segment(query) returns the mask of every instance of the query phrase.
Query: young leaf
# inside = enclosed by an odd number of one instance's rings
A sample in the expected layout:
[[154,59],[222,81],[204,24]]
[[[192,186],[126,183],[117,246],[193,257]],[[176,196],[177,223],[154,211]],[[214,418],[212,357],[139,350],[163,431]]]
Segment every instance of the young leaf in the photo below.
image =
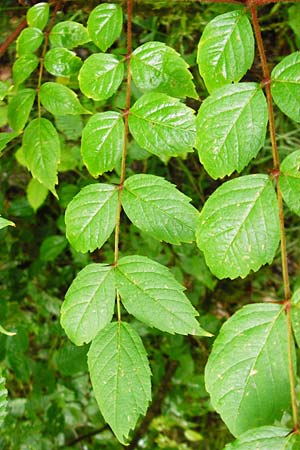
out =
[[66,234],[70,243],[77,251],[82,252],[93,251],[97,248],[101,248],[113,231],[115,227],[118,202],[118,191],[116,187],[112,185],[102,184],[93,184],[84,187],[73,199],[69,204],[66,210],[65,220],[66,224]]
[[93,42],[99,47],[101,51],[105,52],[114,42],[118,38],[122,31],[123,19],[122,9],[119,5],[113,4],[103,3],[92,10],[89,16],[87,25],[88,31]]
[[19,57],[28,54],[34,53],[41,45],[44,39],[44,33],[38,28],[34,28],[31,27],[23,29],[17,40],[17,54]]
[[39,58],[36,55],[32,54],[24,54],[24,55],[15,60],[12,70],[14,83],[16,86],[24,82],[38,66],[39,62]]
[[280,166],[280,170],[279,183],[282,194],[285,201],[288,206],[292,211],[298,215],[300,215],[300,154],[300,150],[297,150],[287,156],[282,162]]
[[5,148],[7,144],[13,140],[19,133],[15,132],[4,132],[0,133],[0,152]]
[[232,279],[240,276],[244,278],[252,270],[257,271],[262,265],[272,262],[280,240],[278,205],[274,188],[272,182],[267,175],[254,174],[241,177],[226,182],[217,189],[206,202],[202,210],[196,235],[198,246],[204,253],[207,264],[213,273],[220,279],[227,277]]
[[[293,450],[289,445],[295,442],[296,435],[290,434],[292,431],[286,428],[281,428],[273,426],[266,426],[249,430],[241,435],[237,440],[230,444],[226,445],[225,450],[271,450]],[[296,447],[293,448],[296,450]]]
[[113,322],[105,327],[92,342],[88,355],[88,364],[94,393],[101,412],[105,420],[110,426],[119,441],[123,444],[127,443],[130,431],[134,428],[140,415],[144,415],[151,399],[151,374],[147,357],[143,344],[138,334],[129,324],[122,322]]
[[111,320],[114,312],[115,296],[115,287],[114,270],[112,266],[101,264],[91,264],[82,269],[72,283],[67,292],[61,310],[61,324],[70,340],[77,345],[88,343],[93,340],[100,330],[102,330]]
[[20,132],[24,128],[29,116],[33,106],[36,94],[36,91],[33,89],[22,89],[13,97],[8,106],[8,122],[11,128],[15,130],[16,132]]
[[293,330],[296,342],[299,348],[300,344],[300,290],[299,288],[293,293],[292,298],[292,322]]
[[258,152],[263,145],[265,139],[268,116],[266,99],[259,85],[255,83],[241,83],[236,85],[224,86],[217,90],[203,102],[199,110],[196,121],[197,134],[196,145],[201,163],[212,178],[222,178],[226,175],[230,175],[234,170],[241,171]]
[[45,3],[43,2],[35,5],[28,9],[27,14],[26,13],[27,22],[30,27],[34,27],[38,28],[42,31],[44,29],[48,21],[49,15],[49,3]]
[[184,287],[178,283],[168,268],[146,257],[135,255],[121,258],[116,269],[116,284],[120,294],[122,302],[127,311],[142,322],[148,325],[170,333],[188,334],[197,335],[209,335],[206,331],[202,329],[195,318],[198,314],[188,299],[183,292]]
[[132,77],[137,87],[143,91],[154,91],[164,93],[174,97],[186,97],[199,98],[192,81],[192,76],[188,69],[188,65],[175,50],[160,42],[147,42],[139,47],[132,53],[131,62],[131,67]]
[[124,64],[116,57],[114,55],[97,53],[88,57],[81,68],[79,74],[79,83],[80,89],[86,96],[95,100],[104,100],[112,96],[118,89],[123,79],[124,73]]
[[245,74],[252,64],[254,59],[254,39],[252,29],[249,21],[244,11],[232,11],[225,14],[219,15],[208,23],[204,30],[199,43],[197,58],[200,73],[203,78],[208,91],[211,92],[215,89],[224,85],[239,81]]
[[129,119],[129,127],[131,133],[141,147],[158,156],[167,157],[181,155],[191,151],[195,143],[195,118],[193,110],[180,102],[179,100],[160,93],[147,93],[142,96],[133,106],[130,110]]
[[118,162],[121,158],[124,141],[124,122],[121,114],[113,111],[106,111],[108,112],[97,113],[92,116],[87,123],[82,133],[81,149],[83,160],[89,171],[94,177],[101,175],[105,172],[113,170]]
[[174,244],[178,244],[181,242],[191,242],[195,240],[195,234],[198,218],[198,212],[190,203],[190,199],[179,191],[172,184],[160,177],[152,175],[141,174],[131,176],[125,181],[124,188],[122,195],[122,205],[126,214],[134,225],[158,239]]
[[90,112],[83,108],[79,101],[77,96],[74,91],[63,85],[58,83],[52,82],[45,82],[41,87],[40,92],[41,102],[44,107],[50,112],[54,115],[69,115],[90,114]]
[[28,184],[26,191],[27,197],[28,202],[35,212],[36,211],[43,205],[43,204],[47,197],[48,193],[48,189],[36,179],[32,178]]
[[57,131],[49,120],[42,118],[36,118],[29,123],[24,132],[23,139],[23,148],[26,164],[32,175],[35,178],[55,195],[55,184],[57,184],[57,167],[60,155],[60,145]]
[[82,62],[80,58],[75,55],[77,54],[65,48],[56,47],[50,50],[46,53],[44,61],[44,65],[47,71],[51,74],[55,76],[69,77],[74,74],[78,72],[82,65]]
[[62,21],[64,22],[57,23],[52,29],[49,36],[49,39],[52,47],[64,47],[70,49],[84,44],[90,41],[90,38],[87,30],[82,24],[72,21]]
[[7,391],[5,385],[5,379],[1,374],[0,377],[0,425],[2,425],[5,418],[7,414]]
[[0,216],[0,229],[2,229],[8,226],[12,226],[16,227],[15,226],[14,222],[11,221],[3,218],[3,217]]
[[282,112],[297,122],[300,122],[300,51],[291,54],[286,57],[278,64],[274,68],[271,75],[271,90],[273,99]]
[[215,341],[205,369],[205,378],[206,388],[211,396],[212,405],[220,415],[233,435],[238,436],[244,432],[256,427],[273,424],[276,419],[280,420],[283,413],[290,403],[290,392],[288,350],[288,337],[286,331],[286,321],[284,308],[275,304],[252,304],[244,307],[237,312],[223,325],[219,334]]

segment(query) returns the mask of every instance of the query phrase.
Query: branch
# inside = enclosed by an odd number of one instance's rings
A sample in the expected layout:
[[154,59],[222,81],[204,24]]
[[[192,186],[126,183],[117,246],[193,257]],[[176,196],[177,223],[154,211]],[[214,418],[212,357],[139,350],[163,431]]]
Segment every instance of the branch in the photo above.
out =
[[1,44],[0,49],[0,57],[5,53],[10,44],[14,42],[17,38],[23,29],[26,28],[27,24],[27,21],[25,17],[19,24],[15,30],[9,35],[5,41]]

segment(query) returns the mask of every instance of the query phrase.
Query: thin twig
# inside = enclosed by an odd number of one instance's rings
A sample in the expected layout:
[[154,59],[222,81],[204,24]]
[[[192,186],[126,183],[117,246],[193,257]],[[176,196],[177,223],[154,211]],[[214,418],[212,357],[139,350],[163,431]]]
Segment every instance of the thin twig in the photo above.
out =
[[23,29],[26,28],[27,24],[27,21],[25,17],[19,24],[16,28],[7,38],[0,46],[0,57],[5,53],[7,49],[10,45],[12,43],[15,41]]

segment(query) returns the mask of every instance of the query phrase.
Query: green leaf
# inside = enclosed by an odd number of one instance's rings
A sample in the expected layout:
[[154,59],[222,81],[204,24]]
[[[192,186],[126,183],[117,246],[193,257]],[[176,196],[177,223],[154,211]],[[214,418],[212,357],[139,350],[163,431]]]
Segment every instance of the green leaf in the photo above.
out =
[[50,112],[54,115],[68,115],[91,114],[80,103],[77,96],[74,91],[63,85],[58,83],[52,82],[46,82],[41,86],[40,93],[41,102],[44,107]]
[[280,420],[285,409],[289,408],[290,400],[290,392],[288,350],[288,338],[286,330],[286,320],[284,308],[275,304],[252,304],[244,307],[237,312],[223,325],[219,334],[215,341],[205,369],[206,390],[210,393],[212,405],[220,415],[233,435],[237,436],[250,429],[260,426],[273,424],[276,419]]
[[6,82],[0,81],[0,101],[2,101],[7,95],[9,91],[10,87],[10,86],[9,82]]
[[93,184],[84,187],[74,198],[67,207],[65,216],[66,228],[66,234],[68,239],[71,244],[77,251],[82,252],[93,251],[97,248],[101,248],[113,231],[115,227],[118,204],[118,190],[116,186],[104,184]]
[[84,343],[88,343],[93,340],[100,330],[102,330],[111,320],[113,316],[115,300],[115,284],[114,271],[113,267],[103,264],[90,264],[80,271],[72,283],[66,294],[64,302],[61,309],[61,324],[70,340],[77,345],[81,345]]
[[147,93],[142,96],[133,106],[130,110],[129,119],[129,127],[131,133],[141,147],[158,156],[167,157],[181,155],[191,151],[195,143],[195,120],[194,111],[180,102],[179,100],[160,93]]
[[134,225],[157,239],[165,241],[174,244],[178,244],[182,242],[191,242],[195,240],[195,234],[198,218],[198,212],[190,203],[191,199],[186,196],[176,189],[176,187],[162,178],[152,175],[141,174],[131,176],[125,181],[124,188],[122,195],[122,205],[126,214]]
[[119,87],[124,77],[124,66],[123,62],[113,55],[98,53],[90,56],[85,60],[83,65],[80,70],[79,75],[79,82],[80,90],[88,97],[98,101],[107,99],[113,95]]
[[198,314],[188,299],[183,292],[185,288],[177,282],[170,270],[164,266],[146,257],[135,255],[121,258],[116,269],[116,277],[117,289],[119,290],[122,302],[127,311],[142,322],[148,325],[170,333],[188,334],[197,335],[210,335],[202,329],[195,318]]
[[28,25],[31,27],[35,27],[41,29],[39,30],[43,30],[47,24],[49,16],[49,3],[42,2],[35,5],[30,8],[27,12],[26,16]]
[[24,54],[24,55],[15,60],[15,61],[12,68],[14,84],[18,85],[24,82],[32,73],[38,66],[39,62],[39,58],[36,55],[32,54]]
[[58,182],[57,177],[57,167],[60,155],[60,145],[57,131],[49,120],[42,118],[37,118],[29,123],[24,132],[23,139],[23,148],[26,164],[32,175],[35,178],[56,196],[55,185]]
[[300,154],[300,150],[297,150],[287,156],[282,162],[280,166],[280,170],[279,183],[282,194],[285,201],[288,206],[292,211],[298,215],[300,215]]
[[64,21],[55,25],[50,32],[49,39],[52,47],[64,47],[70,49],[84,44],[90,41],[90,38],[87,30],[82,24],[72,21]]
[[241,435],[236,441],[230,444],[226,445],[225,450],[271,450],[284,450],[293,449],[288,444],[295,440],[296,435],[290,435],[291,432],[292,431],[286,428],[282,428],[271,426],[266,426],[249,430]]
[[1,132],[0,135],[0,152],[5,148],[7,144],[13,140],[19,133],[15,132]]
[[87,123],[82,133],[81,150],[84,163],[87,167],[89,172],[95,177],[101,175],[105,172],[113,170],[121,158],[124,141],[124,122],[121,114],[113,111],[106,111],[108,112],[97,113],[92,116]]
[[32,178],[29,182],[26,190],[27,198],[28,202],[35,212],[36,211],[44,204],[48,194],[48,189],[36,179]]
[[8,336],[13,336],[17,334],[15,332],[11,332],[7,331],[4,327],[0,325],[0,333],[1,333]]
[[72,140],[76,141],[81,137],[82,133],[83,124],[82,117],[78,115],[74,116],[70,115],[65,115],[67,116],[56,116],[55,118],[55,122],[56,128],[64,134],[68,140]]
[[41,45],[44,39],[44,35],[42,31],[38,28],[29,27],[24,29],[20,34],[17,40],[17,53],[18,57],[28,54],[34,53]]
[[7,391],[5,385],[5,379],[4,377],[0,375],[0,425],[2,425],[5,418],[7,414]]
[[103,3],[92,10],[89,16],[87,25],[88,31],[93,42],[104,52],[109,48],[120,35],[122,30],[123,20],[122,8],[118,5],[114,4]]
[[14,222],[11,221],[3,218],[3,217],[0,216],[0,229],[2,229],[8,226],[12,226],[15,227],[15,226]]
[[186,97],[199,98],[192,81],[192,76],[188,69],[188,65],[175,50],[160,42],[147,42],[136,49],[132,54],[130,66],[133,80],[137,87],[143,91],[152,91],[161,92],[176,97]]
[[292,298],[292,323],[294,335],[297,343],[298,347],[300,346],[300,288],[299,288],[293,293]]
[[228,181],[219,187],[209,198],[202,209],[196,235],[198,246],[204,253],[207,264],[213,273],[220,279],[227,277],[232,279],[240,276],[244,278],[251,270],[256,271],[263,265],[272,262],[280,240],[278,204],[273,184],[267,175],[254,174],[241,177]]
[[67,245],[67,241],[65,237],[66,236],[56,235],[52,235],[44,239],[41,245],[40,250],[40,260],[44,262],[48,262],[53,261],[61,254]]
[[16,132],[20,132],[24,128],[26,123],[28,119],[34,103],[36,92],[34,89],[22,89],[13,97],[8,106],[8,122],[11,128],[15,130]]
[[44,61],[44,65],[47,71],[51,74],[55,76],[69,77],[77,73],[82,66],[82,62],[80,58],[73,52],[65,48],[56,47],[50,50],[46,53]]
[[253,63],[254,57],[254,39],[252,29],[249,21],[244,11],[233,11],[218,16],[209,22],[205,28],[200,40],[198,48],[197,61],[200,73],[203,78],[208,91],[211,92],[215,89],[224,85],[239,81],[242,78]]
[[271,90],[273,99],[282,112],[295,121],[300,123],[300,52],[298,51],[287,56],[278,64],[274,68],[271,74]]
[[88,364],[94,393],[101,412],[105,420],[110,426],[117,438],[122,444],[126,444],[128,439],[130,430],[134,428],[140,415],[144,415],[151,399],[151,374],[147,357],[143,344],[138,334],[129,324],[122,322],[115,322],[106,326],[93,341],[88,354]]
[[212,178],[222,178],[226,175],[230,175],[234,170],[241,171],[258,152],[263,145],[265,140],[268,116],[266,99],[259,85],[255,83],[241,83],[236,85],[224,86],[217,90],[203,102],[199,110],[196,121],[197,132],[196,145],[201,163]]
[[71,376],[73,378],[78,374],[87,373],[88,369],[87,362],[87,354],[88,346],[77,347],[68,341],[69,342],[64,343],[55,354],[55,359],[57,366],[58,371],[63,375],[67,376]]

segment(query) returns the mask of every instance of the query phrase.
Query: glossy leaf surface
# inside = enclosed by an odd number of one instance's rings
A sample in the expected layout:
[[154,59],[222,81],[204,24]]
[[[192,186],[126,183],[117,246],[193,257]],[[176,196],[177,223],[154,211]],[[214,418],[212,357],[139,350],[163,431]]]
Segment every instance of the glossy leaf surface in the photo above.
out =
[[266,100],[260,86],[255,83],[241,83],[236,85],[225,86],[217,90],[203,102],[199,110],[196,121],[197,131],[196,147],[198,151],[200,160],[206,170],[212,178],[222,178],[236,170],[240,172],[257,154],[265,140],[268,117]]
[[271,90],[273,99],[282,112],[295,121],[300,123],[300,52],[297,51],[282,59],[282,61],[274,67],[271,76]]
[[33,106],[36,94],[36,91],[33,89],[22,89],[13,97],[8,106],[8,122],[11,128],[15,130],[16,132],[20,132],[24,128],[29,116]]
[[30,54],[35,52],[41,45],[44,39],[44,36],[42,32],[39,28],[35,28],[29,27],[30,28],[25,28],[20,34],[17,40],[17,52],[18,56],[22,56],[26,54]]
[[64,302],[61,309],[61,324],[70,340],[77,345],[81,345],[84,343],[88,343],[95,338],[99,331],[105,327],[111,320],[114,312],[115,296],[115,291],[114,270],[112,266],[101,264],[90,264],[78,273],[78,274],[67,291]]
[[172,184],[160,177],[152,175],[141,174],[131,176],[125,181],[124,188],[122,195],[122,205],[126,214],[134,225],[158,239],[174,244],[178,244],[181,242],[191,242],[195,240],[195,234],[198,218],[198,212],[190,203],[190,199],[179,191]]
[[24,55],[16,59],[14,63],[12,68],[14,84],[18,85],[24,82],[38,66],[39,62],[39,58],[34,54],[24,54]]
[[97,248],[101,248],[111,234],[115,227],[117,210],[118,196],[118,191],[116,187],[108,184],[93,184],[84,187],[73,199],[69,204],[66,210],[65,220],[66,224],[66,234],[69,241],[76,250],[82,252],[93,251]]
[[118,89],[123,79],[124,73],[124,64],[119,59],[112,55],[98,53],[100,54],[93,54],[86,59],[79,73],[79,83],[80,89],[86,96],[95,100],[104,100],[112,96]]
[[256,271],[264,264],[271,263],[275,255],[280,240],[278,209],[276,196],[273,184],[267,175],[248,175],[231,180],[220,186],[209,198],[202,209],[196,235],[198,246],[204,253],[207,264],[213,273],[220,279],[227,277],[232,279],[240,276],[244,278],[251,270]]
[[89,16],[87,25],[88,31],[93,42],[104,52],[110,47],[119,36],[121,34],[123,22],[123,16],[122,9],[119,5],[106,3],[103,3],[92,10]]
[[232,11],[218,16],[211,20],[205,28],[200,40],[198,50],[197,61],[200,73],[204,80],[208,91],[211,92],[215,89],[226,84],[239,81],[245,74],[252,64],[254,59],[254,39],[252,29],[249,21],[244,11]]
[[49,50],[46,54],[44,61],[44,65],[47,71],[55,76],[71,77],[70,76],[77,73],[81,67],[82,63],[81,59],[77,55],[76,57],[76,53],[65,48],[58,47]]
[[30,27],[34,27],[38,28],[42,31],[44,29],[48,21],[49,15],[49,3],[43,2],[39,3],[38,3],[30,8],[27,12],[26,16],[27,22]]
[[89,113],[80,103],[77,96],[74,91],[63,85],[58,83],[52,82],[45,82],[41,87],[40,92],[41,102],[44,107],[50,112],[54,115],[72,115],[85,114]]
[[129,118],[129,127],[131,133],[141,147],[158,156],[165,157],[176,156],[184,154],[191,151],[195,143],[195,118],[193,110],[186,106],[176,99],[160,93],[147,93],[137,100],[130,111]]
[[149,91],[161,92],[174,97],[187,97],[198,98],[192,79],[192,76],[188,69],[188,65],[175,50],[161,42],[147,42],[139,47],[132,53],[131,62],[131,66],[132,77],[137,87],[144,92]]
[[210,394],[213,406],[220,415],[233,435],[238,436],[244,432],[253,428],[265,425],[272,425],[276,419],[280,420],[283,413],[290,403],[290,393],[288,351],[288,337],[286,331],[286,321],[284,309],[280,305],[272,304],[252,304],[244,307],[237,312],[223,325],[217,338],[214,343],[205,371],[205,378],[206,388]]
[[49,39],[52,47],[64,47],[70,49],[84,44],[90,41],[89,33],[85,27],[81,24],[77,22],[71,21],[64,21],[56,24],[52,29],[49,36]]
[[285,428],[281,428],[273,426],[266,426],[249,430],[240,436],[236,441],[232,443],[227,445],[224,450],[285,450],[296,450],[296,447],[293,447],[293,445],[296,441],[298,439],[296,435],[290,435],[291,430]]
[[57,184],[57,167],[60,155],[60,145],[57,131],[49,120],[43,118],[39,119],[38,118],[31,121],[24,131],[23,140],[23,150],[26,164],[32,175],[35,178],[55,195],[55,184]]
[[116,278],[117,288],[120,293],[122,302],[128,312],[133,315],[139,320],[150,326],[172,334],[177,333],[181,334],[208,335],[200,326],[195,318],[198,314],[184,293],[184,287],[178,283],[168,268],[146,257],[135,255],[121,258],[116,269]]
[[88,364],[93,388],[98,405],[103,416],[121,443],[126,444],[128,440],[130,430],[134,428],[139,417],[145,414],[151,397],[151,374],[147,357],[143,344],[138,334],[128,323],[120,322],[114,322],[105,327],[92,342],[88,355]]
[[287,156],[282,162],[280,166],[280,170],[279,183],[283,198],[288,206],[292,211],[298,215],[300,215],[300,150],[297,150]]
[[121,114],[113,111],[106,111],[108,112],[97,113],[92,116],[87,123],[82,133],[81,149],[83,160],[89,171],[94,177],[101,175],[105,172],[113,170],[121,158],[124,141],[124,122]]

